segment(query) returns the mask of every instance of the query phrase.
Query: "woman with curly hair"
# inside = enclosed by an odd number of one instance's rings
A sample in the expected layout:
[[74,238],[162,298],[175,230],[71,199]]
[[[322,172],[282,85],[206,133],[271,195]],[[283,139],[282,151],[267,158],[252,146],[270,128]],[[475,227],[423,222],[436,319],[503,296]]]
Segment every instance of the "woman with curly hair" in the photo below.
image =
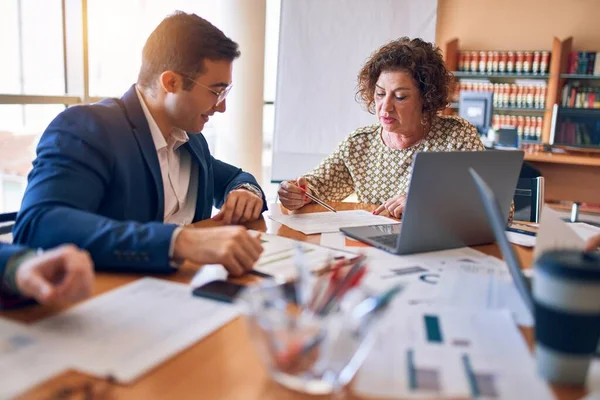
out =
[[391,216],[399,217],[403,211],[415,156],[419,151],[476,151],[485,149],[475,127],[465,120],[457,117],[438,115],[447,106],[454,78],[444,65],[440,49],[420,39],[403,37],[385,45],[373,53],[359,72],[357,96],[369,112],[377,116],[380,123],[355,130],[341,143],[335,151],[310,172],[294,181],[283,182],[279,187],[278,194],[283,205],[290,210],[298,209],[311,201],[303,193],[301,188],[325,200],[340,201],[355,191],[361,203],[381,204],[374,213],[378,214],[386,210]]

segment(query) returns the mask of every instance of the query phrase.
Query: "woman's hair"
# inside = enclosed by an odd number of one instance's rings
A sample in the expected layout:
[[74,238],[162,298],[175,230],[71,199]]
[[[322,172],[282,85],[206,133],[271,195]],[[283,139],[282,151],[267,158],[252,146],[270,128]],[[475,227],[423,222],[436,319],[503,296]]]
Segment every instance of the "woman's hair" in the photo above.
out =
[[356,99],[364,104],[370,113],[375,113],[375,105],[374,94],[376,82],[383,71],[399,71],[409,73],[418,85],[423,105],[423,114],[430,116],[446,107],[454,82],[453,76],[447,69],[444,63],[440,49],[432,44],[417,38],[412,40],[407,37],[403,37],[386,44],[372,54],[359,72]]

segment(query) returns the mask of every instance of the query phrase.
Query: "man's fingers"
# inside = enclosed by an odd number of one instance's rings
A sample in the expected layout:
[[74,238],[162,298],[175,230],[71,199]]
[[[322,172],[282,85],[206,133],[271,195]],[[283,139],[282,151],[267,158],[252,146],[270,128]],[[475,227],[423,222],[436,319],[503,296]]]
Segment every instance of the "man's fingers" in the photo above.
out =
[[57,297],[60,301],[71,302],[81,300],[91,295],[91,284],[88,282],[89,278],[82,266],[70,269],[62,282],[56,287]]
[[246,204],[244,209],[243,214],[240,219],[240,222],[243,223],[250,221],[252,218],[253,213],[254,209],[254,204],[255,202],[253,200],[249,200]]
[[254,206],[251,216],[251,220],[257,220],[260,216],[263,207],[263,203],[261,199],[259,202],[258,200]]
[[235,251],[234,250],[234,255],[237,260],[245,272],[246,271],[251,270],[257,258],[254,258],[249,252],[246,247],[247,246],[242,245],[242,246],[237,247]]
[[227,258],[223,264],[230,274],[234,276],[240,276],[244,274],[245,270],[242,266],[237,259],[234,254],[229,254]]
[[241,246],[244,252],[248,254],[252,259],[252,265],[258,259],[262,251],[262,247],[259,239],[255,238],[248,234],[247,238],[241,241]]
[[233,195],[233,196],[229,195],[226,202],[224,205],[225,211],[224,209],[224,214],[222,220],[228,225],[232,224],[232,221],[233,213],[235,209],[237,202],[238,201],[237,196]]
[[22,292],[28,296],[30,296],[36,299],[42,304],[47,304],[53,301],[56,294],[54,289],[50,282],[46,281],[43,276],[35,271],[32,271],[26,278],[23,282]]

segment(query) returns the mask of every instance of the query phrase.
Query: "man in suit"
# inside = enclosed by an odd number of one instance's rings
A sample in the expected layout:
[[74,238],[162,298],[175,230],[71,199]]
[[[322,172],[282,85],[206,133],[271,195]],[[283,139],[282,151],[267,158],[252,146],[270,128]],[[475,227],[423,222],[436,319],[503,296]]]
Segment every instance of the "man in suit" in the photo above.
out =
[[52,304],[73,302],[85,299],[92,294],[94,279],[93,264],[88,253],[68,244],[40,254],[36,251],[19,246],[0,243],[0,308],[8,307],[19,304],[28,299],[32,298],[45,305]]
[[262,250],[259,239],[238,226],[196,229],[181,226],[210,217],[213,204],[221,210],[214,218],[230,225],[257,219],[266,208],[264,194],[252,175],[212,157],[201,130],[215,112],[225,112],[227,95],[231,87],[233,61],[239,56],[238,45],[207,21],[193,14],[177,12],[162,21],[149,37],[142,51],[142,63],[137,82],[119,99],[106,99],[96,104],[72,107],[64,111],[51,123],[42,136],[14,231],[15,241],[34,247],[49,248],[64,243],[72,243],[89,251],[97,268],[146,272],[173,272],[184,258],[201,264],[222,263],[233,275],[240,275],[252,268]]

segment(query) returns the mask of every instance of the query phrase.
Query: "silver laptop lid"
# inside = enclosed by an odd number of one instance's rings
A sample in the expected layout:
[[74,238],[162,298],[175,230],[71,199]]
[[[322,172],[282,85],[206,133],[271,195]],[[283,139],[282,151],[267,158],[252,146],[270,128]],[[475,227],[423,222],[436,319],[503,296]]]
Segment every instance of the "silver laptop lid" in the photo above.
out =
[[494,236],[480,202],[469,168],[476,170],[490,185],[498,197],[502,213],[507,221],[524,154],[519,151],[455,151],[453,152],[420,152],[415,157],[405,210],[402,220],[402,231],[397,246],[397,254],[406,254],[447,249],[486,244],[494,242]]
[[522,271],[520,262],[505,233],[507,222],[502,213],[496,197],[494,193],[488,185],[474,169],[470,168],[469,171],[476,185],[477,191],[497,242],[500,248],[505,261],[507,264],[516,287],[529,310],[533,313],[533,299],[526,279]]

